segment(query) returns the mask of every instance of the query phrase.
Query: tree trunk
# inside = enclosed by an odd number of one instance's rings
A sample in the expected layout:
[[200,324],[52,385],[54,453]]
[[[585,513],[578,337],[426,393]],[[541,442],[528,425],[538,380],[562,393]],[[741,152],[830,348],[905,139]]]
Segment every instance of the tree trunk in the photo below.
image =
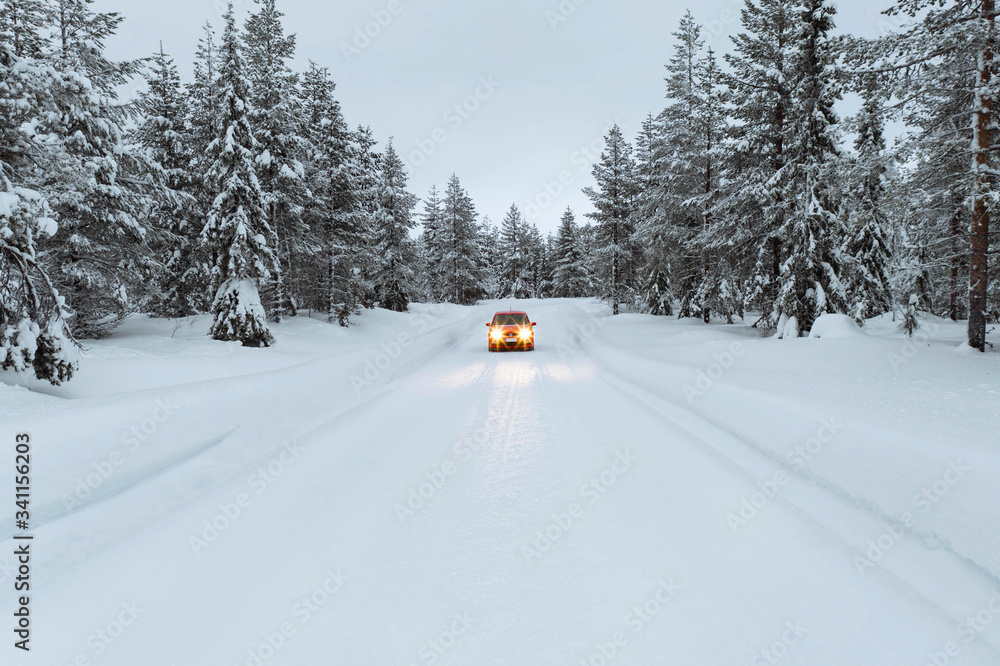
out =
[[953,321],[958,321],[960,317],[959,303],[960,299],[959,293],[960,289],[960,268],[961,264],[959,239],[961,234],[960,229],[960,221],[962,210],[958,208],[951,219],[952,253],[951,263],[949,314],[949,318]]
[[993,95],[990,89],[995,37],[994,0],[983,0],[981,7],[981,17],[987,24],[986,40],[979,58],[973,115],[975,159],[974,166],[975,183],[970,248],[970,277],[968,341],[970,346],[981,351],[985,351],[988,270],[987,266],[989,217],[988,202],[992,187],[990,148],[992,137]]
[[274,310],[271,317],[273,322],[282,322],[286,309],[286,301],[284,279],[282,268],[282,259],[281,238],[277,226],[276,202],[271,201],[268,207],[268,214],[274,246],[275,265],[274,269],[275,273],[272,277],[274,292]]
[[328,269],[328,289],[327,298],[328,320],[331,324],[334,320],[337,303],[335,301],[336,267],[336,259],[334,254],[334,250],[332,242],[327,250]]
[[617,282],[618,266],[618,222],[612,222],[612,246],[613,250],[611,278],[611,286],[613,311],[613,315],[619,315],[618,288]]

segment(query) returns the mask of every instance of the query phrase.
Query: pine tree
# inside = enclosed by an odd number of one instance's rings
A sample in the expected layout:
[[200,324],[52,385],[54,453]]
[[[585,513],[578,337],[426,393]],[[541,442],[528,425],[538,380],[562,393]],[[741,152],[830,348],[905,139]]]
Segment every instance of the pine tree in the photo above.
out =
[[457,175],[453,174],[449,181],[442,204],[442,211],[439,243],[443,251],[441,284],[444,300],[463,305],[471,305],[484,295],[483,282],[485,277],[482,267],[482,248],[477,226],[475,206],[467,193],[462,187]]
[[664,128],[662,118],[656,119],[650,114],[644,122],[637,140],[637,173],[640,189],[634,214],[637,241],[644,249],[638,277],[638,296],[641,306],[649,313],[655,315],[672,315],[674,298],[671,286],[671,259],[676,256],[678,245],[675,241],[668,214],[667,191],[661,186],[657,158],[664,144],[662,135]]
[[780,233],[789,204],[784,198],[779,176],[788,161],[787,150],[789,119],[794,107],[793,95],[795,54],[800,27],[797,11],[801,0],[746,0],[741,16],[742,31],[734,37],[734,52],[726,56],[731,71],[726,80],[733,103],[734,126],[728,146],[723,178],[731,184],[715,208],[716,236],[724,237],[739,281],[744,284],[744,305],[761,311],[763,317],[756,325],[770,326],[776,323],[773,317],[784,250],[784,239]]
[[649,226],[666,225],[666,229],[649,232],[662,234],[675,249],[671,265],[675,279],[674,292],[680,303],[680,317],[688,317],[700,314],[696,297],[704,271],[704,263],[695,251],[693,240],[704,224],[704,214],[691,201],[703,193],[700,186],[702,177],[701,135],[697,120],[703,103],[699,96],[699,62],[704,44],[699,26],[688,11],[682,19],[677,32],[672,34],[675,39],[674,54],[667,66],[666,96],[671,102],[659,118],[662,127],[655,136],[652,151],[654,162],[654,198],[661,220],[652,219]]
[[[896,96],[909,102],[910,122],[922,131],[911,140],[918,152],[933,160],[928,172],[938,174],[938,180],[922,179],[925,200],[940,200],[936,237],[958,236],[966,218],[963,202],[973,211],[966,248],[969,263],[968,340],[970,347],[984,352],[989,306],[989,276],[988,269],[990,209],[994,198],[996,103],[998,79],[995,75],[996,7],[994,0],[982,0],[942,3],[931,0],[905,0],[898,2],[885,13],[914,19],[901,33],[888,35],[874,43],[861,43],[869,52],[858,59],[871,61],[871,72],[894,74]],[[963,179],[956,170],[962,162],[973,166]],[[953,258],[951,269],[956,278],[960,261]],[[922,263],[928,259],[920,253],[909,253]],[[972,115],[971,131],[966,132],[968,115]],[[934,267],[925,265],[922,272],[932,274]],[[964,259],[962,251],[952,255]],[[948,308],[956,315],[957,307]]]
[[274,339],[268,328],[265,307],[261,304],[258,288],[259,282],[268,280],[276,265],[273,249],[268,243],[273,237],[263,205],[263,197],[254,167],[254,152],[257,147],[248,116],[249,84],[245,77],[245,69],[231,2],[224,18],[226,23],[221,48],[219,82],[222,94],[220,134],[208,148],[214,160],[207,177],[218,194],[213,204],[203,234],[215,258],[212,275],[216,290],[212,310],[214,320],[210,333],[215,340],[239,341],[245,346],[270,346]]
[[848,191],[855,194],[848,222],[848,234],[843,250],[845,264],[845,287],[850,313],[861,326],[865,320],[889,311],[892,307],[892,298],[888,275],[888,269],[891,257],[886,229],[889,225],[886,212],[886,202],[889,194],[887,186],[890,177],[891,157],[887,157],[882,116],[884,112],[881,87],[875,79],[869,79],[863,92],[865,101],[856,121],[857,137],[855,144],[857,158],[847,164],[848,180]]
[[487,298],[494,299],[501,298],[501,280],[500,275],[504,265],[502,252],[500,248],[500,232],[489,216],[484,215],[479,225],[480,229],[479,233],[482,240],[482,257],[484,277],[483,282],[483,289]]
[[93,13],[90,0],[54,0],[50,12],[53,41],[45,53],[45,59],[61,76],[53,95],[74,99],[63,114],[46,115],[38,132],[50,134],[49,148],[33,166],[44,176],[43,192],[60,224],[57,234],[39,241],[39,257],[54,267],[50,277],[75,313],[73,322],[76,335],[97,338],[108,334],[124,317],[142,306],[158,268],[146,245],[151,230],[148,213],[156,204],[155,196],[163,194],[156,167],[123,146],[125,109],[116,105],[116,90],[139,72],[137,61],[113,62],[104,56],[104,41],[114,34],[122,18],[114,13]]
[[554,266],[552,278],[552,293],[553,297],[572,298],[587,296],[592,288],[591,276],[584,255],[573,211],[568,206],[562,217],[551,261]]
[[498,242],[500,263],[498,267],[499,287],[499,298],[517,299],[529,297],[529,258],[527,254],[527,224],[516,204],[512,204],[501,223]]
[[527,223],[524,227],[524,239],[523,243],[526,262],[526,275],[527,293],[529,298],[544,298],[544,294],[547,258],[545,242],[535,223]]
[[376,296],[381,307],[399,312],[405,312],[415,292],[414,281],[414,249],[409,234],[414,225],[412,213],[418,198],[407,191],[407,176],[404,164],[396,152],[390,139],[382,156],[378,216],[376,224],[376,248],[379,264],[374,280]]
[[279,321],[287,313],[295,314],[297,300],[294,294],[287,294],[286,275],[294,274],[293,258],[301,253],[301,244],[306,232],[302,217],[308,194],[304,181],[304,171],[300,158],[305,148],[305,140],[299,133],[301,126],[297,75],[292,72],[288,63],[295,55],[295,35],[285,36],[281,20],[284,14],[276,9],[276,0],[255,0],[260,10],[250,16],[245,25],[246,62],[247,76],[250,82],[251,122],[258,144],[255,158],[264,198],[264,204],[273,237],[270,241],[279,259],[278,267],[272,273],[267,300],[272,317]]
[[[31,165],[44,149],[35,130],[38,121],[46,116],[70,113],[76,100],[71,96],[61,96],[56,93],[77,90],[66,76],[58,74],[34,57],[40,54],[32,45],[41,40],[33,29],[26,29],[17,34],[12,29],[8,5],[0,23],[0,368],[18,373],[33,373],[36,378],[56,385],[70,380],[77,367],[75,344],[67,322],[71,313],[36,252],[37,239],[54,234],[56,227],[45,198],[32,184],[17,179],[33,172]],[[19,44],[22,56],[16,55],[14,50]]]
[[42,57],[46,47],[45,29],[51,22],[52,5],[40,0],[6,0],[0,7],[0,34],[10,53],[8,57],[16,58],[20,62],[29,62],[25,59],[36,60]]
[[841,279],[843,268],[840,248],[846,234],[839,213],[838,191],[834,186],[837,154],[835,126],[838,120],[832,106],[841,95],[835,80],[835,56],[829,32],[833,27],[834,8],[824,0],[804,0],[798,16],[799,30],[795,54],[794,104],[787,131],[788,160],[778,179],[781,185],[781,201],[787,203],[778,236],[784,243],[778,280],[779,288],[776,305],[780,336],[796,336],[809,331],[815,319],[825,312],[844,312],[847,306],[845,289]]
[[335,87],[327,69],[312,63],[302,81],[309,150],[306,162],[306,182],[316,202],[305,212],[307,224],[314,231],[312,247],[305,251],[320,260],[308,262],[314,265],[314,284],[321,286],[312,290],[309,300],[313,307],[327,313],[332,321],[340,314],[345,326],[351,313],[340,307],[348,300],[347,287],[352,277],[347,264],[353,247],[359,242],[353,230],[356,191],[352,141],[353,135],[343,117],[340,105],[334,95]]
[[434,302],[441,302],[447,299],[444,291],[445,275],[444,257],[447,251],[447,240],[442,207],[442,202],[438,194],[436,187],[432,186],[431,190],[424,202],[424,208],[421,219],[422,231],[420,243],[423,261],[422,280],[422,291],[427,299]]
[[167,317],[184,317],[204,310],[208,286],[207,259],[201,249],[201,225],[196,223],[193,194],[200,177],[191,170],[192,155],[189,132],[186,126],[187,106],[177,70],[172,61],[163,51],[162,47],[153,57],[151,70],[146,74],[148,89],[140,95],[136,105],[141,117],[130,136],[146,153],[147,158],[162,169],[166,188],[174,195],[158,200],[152,216],[158,220],[164,237],[155,244],[155,251],[162,256],[163,268],[159,293],[155,295],[151,307],[154,313]]
[[718,226],[713,218],[713,211],[719,198],[721,166],[725,161],[722,140],[728,125],[727,108],[730,100],[727,88],[723,84],[723,76],[712,49],[696,62],[696,112],[694,119],[697,152],[692,161],[699,173],[699,194],[688,201],[700,211],[703,227],[691,240],[688,254],[698,258],[702,264],[701,277],[692,302],[692,309],[708,324],[713,311],[725,317],[727,323],[733,323],[733,313],[743,314],[742,296],[736,280],[731,251],[728,246],[730,239],[724,218]]
[[[193,79],[186,87],[186,95],[188,114],[187,124],[190,137],[192,156],[192,170],[201,177],[208,171],[211,161],[207,153],[208,146],[218,135],[221,102],[216,84],[216,78],[218,74],[218,56],[214,32],[210,24],[206,23],[203,27],[203,35],[198,43],[193,70]],[[201,196],[199,202],[205,212],[211,204],[211,200]],[[199,188],[203,194],[206,188]]]
[[611,303],[614,315],[619,314],[621,304],[628,304],[632,302],[638,253],[633,236],[634,229],[632,219],[638,188],[631,146],[624,139],[617,123],[605,138],[605,146],[599,163],[595,165],[592,172],[597,183],[597,189],[589,187],[584,189],[597,211],[587,215],[597,223],[596,235],[600,256],[600,278],[602,282],[602,297]]
[[342,235],[341,244],[345,254],[338,263],[342,269],[341,273],[344,301],[339,309],[338,318],[342,325],[346,325],[349,316],[360,312],[360,307],[373,307],[375,303],[375,289],[373,281],[379,262],[375,247],[376,228],[380,205],[381,156],[375,151],[376,142],[371,129],[367,127],[359,127],[353,132],[350,146],[351,192],[351,206]]

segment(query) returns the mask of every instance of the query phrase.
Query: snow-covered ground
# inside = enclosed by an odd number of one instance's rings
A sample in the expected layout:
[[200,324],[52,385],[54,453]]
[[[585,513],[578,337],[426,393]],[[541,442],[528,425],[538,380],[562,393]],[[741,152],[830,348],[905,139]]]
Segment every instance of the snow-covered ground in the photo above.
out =
[[273,328],[278,344],[265,351],[210,341],[207,318],[179,321],[132,319],[111,339],[92,343],[77,378],[64,387],[0,385],[0,437],[3,441],[0,573],[5,617],[13,626],[13,434],[29,430],[33,443],[32,652],[16,663],[196,666],[455,664],[477,665],[729,664],[1000,664],[1000,355],[961,351],[962,325],[933,320],[910,342],[886,318],[860,330],[841,320],[824,320],[818,339],[764,340],[748,328],[636,315],[611,316],[591,300],[517,301],[539,323],[535,353],[487,354],[485,322],[508,302],[463,307],[416,305],[411,313],[366,312],[350,330],[300,316]]

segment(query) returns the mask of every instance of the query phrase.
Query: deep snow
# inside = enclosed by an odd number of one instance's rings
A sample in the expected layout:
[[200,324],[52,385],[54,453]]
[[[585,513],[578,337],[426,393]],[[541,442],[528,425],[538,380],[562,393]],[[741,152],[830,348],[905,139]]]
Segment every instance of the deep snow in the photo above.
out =
[[[608,316],[604,306],[589,300],[516,301],[539,325],[534,353],[488,354],[484,322],[509,302],[463,307],[416,305],[411,313],[366,312],[350,330],[301,316],[274,327],[277,345],[261,351],[207,339],[208,317],[173,322],[134,317],[109,340],[91,343],[78,376],[66,387],[0,385],[0,439],[31,431],[33,449],[33,650],[18,662],[52,665],[470,664],[1000,664],[1000,354],[961,353],[962,325],[928,319],[914,341],[902,337],[889,317],[855,330],[842,320],[823,320],[812,339],[762,339],[748,328],[638,315]],[[0,571],[5,617],[12,618],[13,453],[0,461],[4,495]]]

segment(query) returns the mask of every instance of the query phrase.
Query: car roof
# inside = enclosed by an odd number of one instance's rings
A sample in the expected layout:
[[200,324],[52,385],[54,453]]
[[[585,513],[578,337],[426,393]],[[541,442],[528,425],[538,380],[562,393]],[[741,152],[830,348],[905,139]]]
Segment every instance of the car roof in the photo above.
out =
[[515,314],[526,315],[526,312],[522,311],[499,311],[494,314],[496,315],[508,315]]

